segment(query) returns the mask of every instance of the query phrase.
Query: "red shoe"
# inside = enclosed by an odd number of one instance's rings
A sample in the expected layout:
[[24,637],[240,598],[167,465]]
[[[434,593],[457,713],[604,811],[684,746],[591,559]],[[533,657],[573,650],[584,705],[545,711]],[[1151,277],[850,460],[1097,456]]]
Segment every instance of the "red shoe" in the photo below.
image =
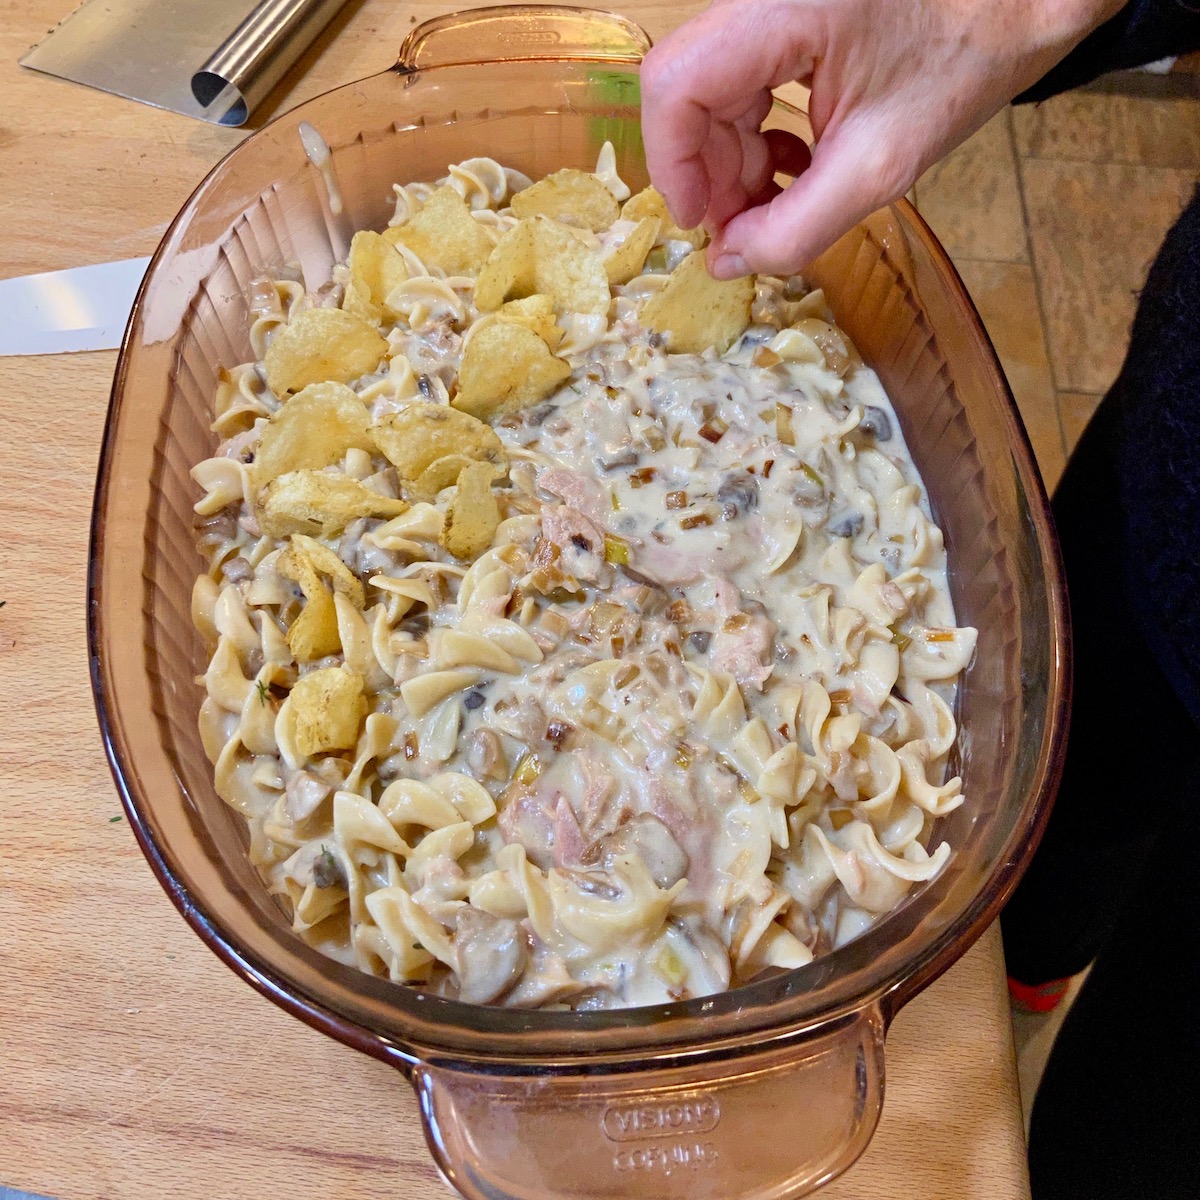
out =
[[1047,1013],[1057,1008],[1066,994],[1072,981],[1072,977],[1049,981],[1041,984],[1033,985],[1025,984],[1009,976],[1007,979],[1008,989],[1013,1006],[1020,1011],[1031,1013]]

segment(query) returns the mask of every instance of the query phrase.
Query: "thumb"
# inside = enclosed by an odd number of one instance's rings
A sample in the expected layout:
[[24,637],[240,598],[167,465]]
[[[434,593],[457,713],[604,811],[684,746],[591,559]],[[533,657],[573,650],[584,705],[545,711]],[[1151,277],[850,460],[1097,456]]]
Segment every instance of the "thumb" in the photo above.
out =
[[855,124],[848,121],[820,139],[814,148],[811,165],[770,202],[746,210],[727,223],[709,250],[709,267],[717,278],[732,278],[752,271],[785,275],[800,271],[867,215],[907,191],[916,175],[915,165],[907,170],[908,153],[900,151],[877,120]]

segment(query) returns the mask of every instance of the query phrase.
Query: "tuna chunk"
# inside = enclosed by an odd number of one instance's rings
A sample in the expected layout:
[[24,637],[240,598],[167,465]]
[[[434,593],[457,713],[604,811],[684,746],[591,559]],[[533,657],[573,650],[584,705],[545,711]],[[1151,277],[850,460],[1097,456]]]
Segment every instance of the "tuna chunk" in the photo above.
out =
[[664,543],[648,538],[636,555],[636,564],[639,571],[652,581],[665,587],[680,586],[693,582],[713,569],[712,556],[707,550],[677,541]]
[[565,796],[559,796],[554,814],[554,865],[562,869],[580,866],[582,856],[586,847],[586,843],[574,811]]
[[764,683],[771,673],[777,625],[764,615],[741,612],[727,618],[718,629],[711,643],[711,664],[714,669],[732,674],[741,686],[761,691]]
[[543,537],[558,546],[561,552],[558,564],[565,573],[581,581],[596,581],[604,564],[604,533],[584,513],[568,504],[543,506],[541,516]]
[[529,860],[542,869],[548,869],[555,864],[554,845],[558,795],[539,789],[514,796],[500,810],[497,820],[501,834],[506,843],[518,843],[523,846]]
[[580,826],[588,840],[594,840],[615,829],[624,814],[618,802],[618,788],[616,779],[598,754],[588,749],[580,749],[574,753],[574,762],[582,782],[582,790],[573,808]]
[[566,504],[579,511],[601,530],[605,527],[611,508],[611,501],[604,488],[596,481],[568,468],[552,467],[544,470],[538,475],[537,483],[542,490],[561,499]]

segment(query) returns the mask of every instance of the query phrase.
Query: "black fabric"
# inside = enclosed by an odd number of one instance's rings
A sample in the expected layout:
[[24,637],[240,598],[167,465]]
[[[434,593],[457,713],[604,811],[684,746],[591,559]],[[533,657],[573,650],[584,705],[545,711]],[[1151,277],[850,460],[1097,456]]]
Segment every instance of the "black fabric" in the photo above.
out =
[[1200,1196],[1200,1146],[1192,1115],[1200,1109],[1200,696],[1200,194],[1170,232],[1141,296],[1125,366],[1073,456],[1054,501],[1075,627],[1076,686],[1066,772],[1045,838],[1001,920],[1010,975],[1030,985],[1069,975],[1096,961],[1054,1047],[1033,1111],[1030,1160],[1033,1200],[1168,1199]]
[[1065,774],[1043,843],[1001,920],[1009,971],[1019,981],[1036,984],[1078,972],[1097,955],[1168,815],[1191,809],[1196,795],[1200,740],[1200,198],[1194,198],[1169,235],[1146,283],[1122,372],[1073,455],[1053,503],[1063,553],[1074,629],[1075,694]]
[[1199,874],[1195,868],[1196,821],[1174,812],[1168,819],[1109,941],[1094,965],[1058,1036],[1035,1100],[1029,1148],[1032,1200],[1194,1200],[1200,1193],[1200,1146],[1195,1117],[1200,1099],[1200,1028],[1197,1024],[1197,944],[1194,932]]
[[1181,746],[1197,740],[1191,723],[1144,640],[1126,592],[1127,559],[1113,550],[1123,523],[1114,444],[1115,408],[1107,400],[1085,433],[1054,498],[1074,626],[1075,689],[1065,773],[1043,842],[1002,917],[1008,973],[1024,982],[1039,983],[1077,973],[1091,962],[1111,927],[1159,834],[1164,810],[1163,796],[1173,789],[1179,766],[1176,755],[1150,752],[1165,741]]
[[1131,347],[1122,375],[1108,402],[1115,406],[1116,456],[1122,510],[1129,515],[1122,532],[1128,540],[1122,555],[1129,571],[1128,590],[1152,650],[1193,719],[1200,725],[1200,193],[1171,231],[1146,283],[1132,332]]
[[[1033,1200],[1179,1200],[1200,1197],[1200,1144],[1193,1114],[1200,1110],[1200,710],[1200,192],[1167,237],[1141,296],[1124,368],[1072,457],[1053,502],[1065,562],[1075,633],[1076,683],[1065,775],[1044,840],[1000,921],[1010,975],[1036,985],[1093,967],[1054,1045],[1033,1109],[1029,1158]],[[1112,71],[1200,48],[1200,0],[1134,0],[1017,101],[1038,101]]]
[[1133,0],[1125,8],[1082,41],[1078,47],[1035,85],[1017,97],[1015,103],[1036,102],[1090,82],[1108,72],[1140,66],[1169,57],[1200,49],[1200,0]]

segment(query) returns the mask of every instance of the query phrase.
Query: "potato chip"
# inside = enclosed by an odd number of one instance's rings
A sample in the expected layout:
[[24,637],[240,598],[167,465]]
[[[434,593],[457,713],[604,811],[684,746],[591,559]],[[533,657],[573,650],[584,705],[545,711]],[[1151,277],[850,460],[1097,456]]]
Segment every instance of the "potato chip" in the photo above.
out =
[[752,275],[729,281],[715,281],[707,271],[703,251],[695,250],[689,254],[671,275],[662,290],[654,294],[642,305],[639,316],[643,323],[668,337],[667,350],[673,353],[700,353],[711,347],[722,354],[748,325],[756,286]]
[[342,648],[333,596],[324,585],[319,584],[287,631],[287,645],[297,662],[311,662],[340,652]]
[[404,244],[428,267],[437,267],[447,275],[477,275],[496,244],[487,229],[472,217],[468,205],[454,188],[446,186],[436,190],[416,214],[403,224],[389,228],[383,236],[388,242]]
[[343,384],[330,382],[310,385],[282,405],[262,429],[251,469],[253,485],[260,489],[279,475],[301,469],[318,469],[339,461],[352,447],[375,453],[376,445],[369,430],[370,418],[366,407],[353,391]]
[[477,309],[481,312],[497,310],[510,296],[527,297],[537,292],[533,261],[533,222],[520,222],[503,235],[480,272],[475,287],[474,297]]
[[569,364],[553,355],[544,341],[528,325],[501,318],[476,330],[466,345],[458,377],[458,390],[452,402],[454,407],[481,418],[487,418],[515,411],[539,401],[556,390],[572,373]]
[[365,517],[393,518],[408,509],[408,502],[380,495],[350,476],[311,470],[300,470],[280,475],[265,488],[259,497],[258,520],[263,531],[274,538],[302,534],[331,537],[341,532],[351,521]]
[[451,455],[461,455],[471,460],[488,461],[507,470],[507,461],[501,440],[488,425],[469,414],[442,404],[414,400],[398,412],[386,415],[373,428],[372,432],[381,451],[394,465],[401,480],[410,484],[415,483],[432,463]]
[[607,314],[611,296],[606,275],[598,255],[582,244],[573,232],[547,218],[533,218],[520,222],[503,236],[480,273],[475,290],[476,307],[482,312],[497,310],[506,299],[531,297],[536,294],[547,295],[558,313],[571,311],[597,315]]
[[338,309],[320,308],[301,311],[275,334],[264,356],[268,385],[280,399],[311,384],[332,381],[344,383],[375,370],[387,353],[387,342],[373,327],[360,317]]
[[548,296],[535,294],[528,297],[507,302],[497,312],[497,316],[517,321],[528,326],[553,350],[562,341],[563,331],[556,323],[554,304]]
[[341,308],[377,325],[387,310],[386,299],[390,292],[408,279],[408,268],[395,246],[380,234],[373,231],[364,230],[356,233],[352,240],[348,261],[349,279]]
[[462,471],[458,478],[457,493],[448,508],[441,542],[451,554],[463,559],[474,559],[490,546],[499,524],[500,517],[498,504],[492,492],[493,468],[488,463],[473,463]]
[[341,306],[342,310],[374,326],[381,325],[383,315],[381,307],[372,302],[369,290],[360,279],[350,278],[345,285]]
[[513,214],[519,218],[543,215],[568,224],[580,226],[595,231],[607,229],[618,216],[618,204],[609,189],[593,175],[576,169],[566,168],[549,175],[513,196],[510,203]]
[[363,695],[364,681],[362,675],[342,667],[331,667],[311,671],[297,680],[288,697],[294,728],[295,750],[306,756],[336,750],[354,749],[357,745],[359,730],[367,710],[367,702]]
[[641,219],[623,242],[602,261],[610,285],[620,285],[628,282],[642,271],[647,257],[658,236],[662,223],[659,217],[646,217]]
[[685,230],[676,225],[671,217],[665,201],[659,192],[653,187],[649,186],[641,192],[634,195],[623,206],[620,214],[623,219],[638,221],[648,217],[658,217],[662,223],[658,236],[659,240],[673,240],[686,241],[698,249],[703,247],[708,240],[707,235],[701,227]]
[[[331,592],[321,581],[306,559],[300,558],[295,565],[295,574],[288,576],[296,580],[305,596],[305,604],[287,631],[287,646],[298,662],[312,661],[340,651],[341,647],[334,600]],[[281,574],[288,573],[279,568]]]
[[297,534],[290,537],[289,550],[303,555],[315,570],[329,578],[335,591],[346,596],[356,608],[362,609],[365,602],[365,592],[362,584],[346,564],[333,550],[308,536]]
[[423,471],[413,487],[415,493],[426,499],[431,499],[444,489],[455,484],[462,470],[471,464],[474,460],[463,454],[451,454],[436,460]]
[[341,644],[333,596],[320,577],[323,573],[330,578],[334,590],[347,596],[357,609],[363,608],[365,597],[362,584],[334,552],[311,538],[297,534],[291,538],[288,547],[277,557],[275,569],[277,573],[297,583],[305,597],[305,606],[287,631],[287,645],[298,662],[312,661],[340,651]]

